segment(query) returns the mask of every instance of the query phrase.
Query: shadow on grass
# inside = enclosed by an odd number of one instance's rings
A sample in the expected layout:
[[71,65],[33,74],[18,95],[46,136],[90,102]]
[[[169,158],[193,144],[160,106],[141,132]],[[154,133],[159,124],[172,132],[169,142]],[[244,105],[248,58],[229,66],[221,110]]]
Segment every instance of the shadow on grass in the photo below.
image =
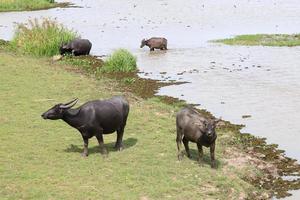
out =
[[[203,147],[203,159],[202,163],[204,164],[208,164],[210,167],[211,162],[209,148],[208,149],[208,153],[205,149],[205,147]],[[194,149],[190,149],[191,158],[188,158],[197,162],[198,162],[198,156],[199,158],[198,150]],[[216,167],[217,169],[221,167],[221,163],[216,157],[215,159],[216,163]],[[187,157],[186,154],[185,150],[184,149],[185,157]]]
[[[135,138],[128,138],[125,140],[123,140],[123,150],[125,150],[133,146],[137,143],[137,139]],[[71,152],[75,152],[82,153],[83,151],[83,143],[82,146],[79,146],[71,144],[68,148],[63,151],[70,153]],[[113,147],[115,146],[115,142],[111,142],[111,143],[104,144],[107,149],[109,152],[113,152],[118,151]],[[95,146],[87,148],[89,149],[89,154],[100,153],[100,149],[98,145]]]

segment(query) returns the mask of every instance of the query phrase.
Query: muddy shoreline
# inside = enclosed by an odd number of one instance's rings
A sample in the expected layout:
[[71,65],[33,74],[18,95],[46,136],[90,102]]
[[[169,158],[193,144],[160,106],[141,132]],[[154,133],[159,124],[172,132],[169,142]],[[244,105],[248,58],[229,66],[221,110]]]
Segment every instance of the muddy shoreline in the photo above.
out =
[[[234,138],[231,139],[230,145],[235,148],[242,151],[242,154],[236,156],[244,157],[246,154],[249,164],[253,165],[263,172],[263,174],[259,176],[258,175],[243,177],[243,179],[259,189],[264,189],[268,191],[267,199],[273,197],[280,198],[290,196],[289,190],[296,190],[300,189],[300,164],[298,164],[296,159],[292,159],[284,155],[284,151],[279,149],[277,144],[267,144],[266,139],[254,136],[250,134],[242,134],[240,130],[243,128],[243,125],[232,124],[231,122],[223,120],[219,128],[223,131],[229,130],[234,133]],[[168,96],[160,96],[156,94],[161,87],[177,84],[183,84],[187,82],[163,82],[156,80],[143,78],[139,77],[138,72],[128,73],[98,73],[97,68],[101,67],[103,63],[102,59],[92,56],[84,57],[69,58],[62,61],[63,63],[74,64],[74,60],[83,60],[86,64],[84,68],[75,68],[80,73],[84,73],[88,75],[92,75],[96,78],[106,77],[118,81],[121,91],[128,93],[132,93],[141,98],[147,99],[148,98],[155,97],[159,98],[162,102],[173,106],[177,108],[190,105],[195,106],[199,105],[188,104],[183,100],[182,100]],[[211,118],[215,118],[210,112],[200,107],[199,112],[200,112]],[[253,194],[248,198],[256,199],[258,198],[257,194]],[[228,152],[229,158],[232,152]],[[259,196],[262,198],[266,198],[266,196]],[[285,177],[296,177],[294,178],[287,178]]]

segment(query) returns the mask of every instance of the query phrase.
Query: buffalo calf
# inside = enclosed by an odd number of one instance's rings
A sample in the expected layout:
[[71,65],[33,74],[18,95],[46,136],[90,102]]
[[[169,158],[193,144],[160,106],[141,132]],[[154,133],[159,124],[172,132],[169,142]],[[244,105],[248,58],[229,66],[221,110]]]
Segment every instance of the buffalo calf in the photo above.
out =
[[216,123],[221,119],[215,120],[209,119],[204,116],[198,112],[194,108],[183,108],[183,109],[177,113],[176,119],[177,137],[176,139],[178,151],[178,159],[181,160],[183,156],[183,152],[181,150],[181,142],[183,142],[187,155],[190,159],[191,156],[189,151],[189,147],[188,145],[189,141],[196,143],[198,148],[199,155],[198,162],[201,163],[203,156],[203,150],[201,146],[210,147],[211,165],[212,169],[216,167],[215,158],[215,141],[217,137],[215,131]]
[[88,141],[91,137],[96,136],[100,147],[100,152],[103,154],[107,154],[106,148],[104,147],[103,134],[109,134],[117,131],[117,138],[115,146],[116,150],[122,150],[123,146],[122,141],[124,130],[129,112],[129,104],[123,97],[117,96],[110,99],[104,100],[96,100],[87,102],[79,107],[74,109],[70,109],[77,103],[78,99],[76,99],[64,104],[58,104],[53,107],[41,115],[45,119],[49,119],[54,120],[61,119],[67,123],[71,126],[75,128],[81,133],[84,143],[84,150],[81,156],[88,156]]

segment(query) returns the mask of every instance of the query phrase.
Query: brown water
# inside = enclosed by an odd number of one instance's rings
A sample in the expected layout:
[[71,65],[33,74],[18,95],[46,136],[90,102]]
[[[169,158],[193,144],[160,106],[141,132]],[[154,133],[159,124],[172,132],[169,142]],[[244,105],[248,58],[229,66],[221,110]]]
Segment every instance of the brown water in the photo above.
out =
[[[233,122],[247,125],[242,131],[267,138],[267,142],[279,144],[280,148],[286,150],[286,155],[300,160],[300,149],[298,144],[300,140],[300,70],[300,47],[249,47],[227,46],[218,44],[208,43],[208,40],[227,37],[238,34],[271,33],[300,33],[300,4],[298,0],[254,0],[226,0],[222,1],[212,0],[188,0],[184,1],[174,0],[156,0],[150,1],[128,0],[117,0],[113,1],[105,0],[71,0],[77,5],[83,8],[59,8],[43,11],[0,13],[0,38],[9,40],[12,36],[15,22],[26,22],[29,18],[52,17],[65,25],[78,31],[83,37],[91,40],[93,44],[92,54],[99,55],[108,54],[114,49],[122,47],[129,49],[137,56],[140,70],[149,73],[146,77],[167,80],[172,79],[176,80],[189,81],[188,84],[164,87],[158,93],[162,95],[168,95],[186,100],[191,103],[198,103],[216,116]],[[153,36],[165,36],[169,42],[169,48],[167,52],[159,51],[150,53],[147,48],[139,49],[140,39]],[[300,192],[296,191],[291,199],[300,199]],[[252,115],[244,119],[244,115]]]

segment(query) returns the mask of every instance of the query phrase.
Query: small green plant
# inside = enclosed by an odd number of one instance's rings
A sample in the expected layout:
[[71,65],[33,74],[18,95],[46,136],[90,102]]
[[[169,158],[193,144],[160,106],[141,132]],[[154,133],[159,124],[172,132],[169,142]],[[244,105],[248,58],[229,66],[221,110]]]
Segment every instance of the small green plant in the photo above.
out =
[[51,8],[56,6],[58,4],[53,0],[0,0],[0,12],[3,11],[14,11],[29,10],[33,10]]
[[113,52],[113,53],[107,60],[104,64],[104,66],[99,70],[102,72],[132,72],[136,70],[137,69],[136,58],[136,57],[131,54],[128,50],[124,49],[119,49]]
[[10,44],[10,48],[21,53],[26,54],[37,56],[51,56],[55,55],[59,53],[59,48],[61,44],[68,42],[77,37],[78,37],[77,33],[73,31],[67,29],[53,20],[45,18],[41,21],[37,19],[29,20],[27,24],[19,24],[16,31],[15,35]]
[[135,82],[136,80],[137,79],[133,78],[127,77],[129,78],[125,78],[123,79],[124,83],[129,84],[131,84]]

